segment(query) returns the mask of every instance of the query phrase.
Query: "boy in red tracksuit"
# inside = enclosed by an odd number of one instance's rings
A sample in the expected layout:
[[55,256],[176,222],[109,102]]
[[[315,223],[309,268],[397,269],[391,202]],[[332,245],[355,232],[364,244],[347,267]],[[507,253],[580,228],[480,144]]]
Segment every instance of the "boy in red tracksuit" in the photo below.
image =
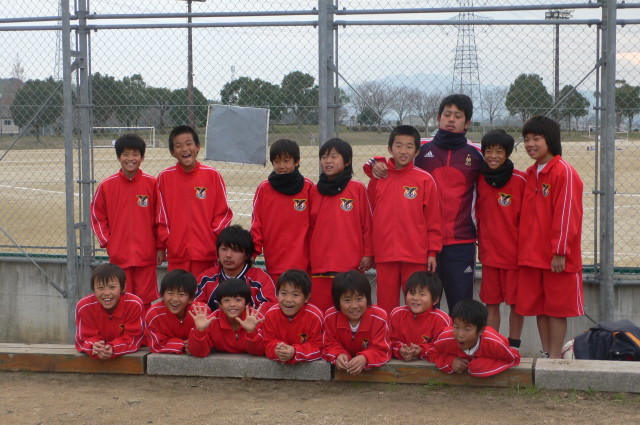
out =
[[446,327],[451,326],[451,320],[448,314],[435,307],[439,302],[443,291],[442,284],[437,274],[433,272],[415,272],[407,281],[405,291],[405,306],[396,307],[392,312],[390,321],[391,329],[391,346],[394,357],[406,361],[411,361],[425,358],[427,353],[439,335]]
[[373,206],[373,236],[374,254],[377,273],[377,304],[389,313],[399,305],[400,290],[410,275],[417,271],[436,271],[436,254],[442,249],[442,232],[440,210],[436,185],[430,174],[414,166],[413,162],[419,148],[420,134],[413,126],[401,125],[392,131],[389,138],[388,149],[393,158],[388,161],[388,177],[384,179],[371,179],[368,186],[369,196]]
[[250,306],[251,300],[251,292],[244,281],[235,278],[231,278],[221,283],[216,294],[220,308],[208,316],[206,309],[201,305],[195,308],[190,314],[195,322],[195,327],[189,335],[189,342],[190,354],[197,357],[206,357],[212,350],[221,352],[236,353],[247,353],[258,356],[264,356],[264,341],[261,329],[261,322],[265,319],[257,310]]
[[220,234],[216,242],[218,254],[218,264],[207,270],[200,276],[195,300],[207,304],[212,311],[216,311],[219,307],[217,292],[220,284],[230,278],[236,278],[242,280],[250,289],[252,298],[250,304],[257,309],[264,305],[266,309],[276,302],[275,287],[269,275],[261,269],[252,266],[252,255],[254,251],[254,245],[250,233],[237,224],[224,229]]
[[[190,273],[180,269],[175,269],[166,274],[161,283],[161,301],[152,305],[145,315],[145,333],[150,350],[155,353],[171,353],[175,354],[190,353],[189,346],[187,340],[191,331],[195,325],[191,313],[194,308],[193,301],[197,284],[194,276]],[[202,309],[209,313],[208,307],[202,305]]]
[[467,299],[457,303],[452,312],[453,326],[445,329],[440,335],[432,347],[427,353],[427,360],[435,363],[438,368],[444,372],[461,374],[465,372],[472,376],[481,377],[487,377],[495,375],[519,364],[520,360],[520,352],[515,348],[509,347],[507,339],[485,323],[488,315],[485,305],[475,300]]
[[201,146],[197,134],[190,126],[180,126],[173,129],[169,136],[169,149],[173,157],[177,159],[177,164],[160,172],[158,179],[159,200],[160,204],[157,218],[160,243],[166,250],[168,270],[181,269],[191,272],[194,276],[198,276],[207,268],[214,264],[217,258],[215,247],[218,234],[230,224],[233,214],[227,202],[225,182],[216,168],[202,164],[196,159]]
[[481,147],[485,160],[477,185],[476,216],[478,235],[478,243],[479,259],[482,264],[482,281],[480,291],[480,300],[485,303],[488,310],[488,325],[495,329],[500,329],[500,305],[503,301],[510,306],[509,325],[509,344],[516,348],[520,347],[524,318],[515,312],[518,282],[518,240],[523,193],[526,182],[526,176],[524,172],[515,169],[513,164],[509,158],[514,148],[514,138],[501,129],[496,129],[485,134],[481,141]]
[[583,183],[575,169],[563,159],[559,124],[546,116],[535,116],[528,120],[523,127],[524,146],[529,156],[536,161],[527,171],[527,181],[524,193],[520,223],[518,262],[520,266],[516,311],[527,317],[535,314],[545,357],[560,358],[567,326],[567,317],[584,315],[584,297],[583,293],[581,243],[583,208],[582,203]]
[[309,203],[310,191],[313,184],[310,180],[302,176],[299,171],[300,151],[298,144],[294,141],[286,139],[279,139],[270,147],[270,160],[273,166],[273,171],[266,180],[259,185],[254,195],[251,230],[255,245],[255,255],[263,254],[267,272],[271,277],[273,282],[277,282],[279,275],[290,268],[308,271],[309,265],[309,252],[307,236],[309,224]]
[[157,236],[155,219],[157,202],[157,182],[156,178],[143,172],[139,167],[144,160],[146,145],[143,139],[134,134],[124,134],[115,141],[115,150],[122,169],[119,172],[103,180],[96,189],[91,205],[91,225],[101,248],[106,248],[110,262],[124,268],[128,290],[142,299],[145,309],[159,297],[156,267],[162,260],[157,255]]
[[365,370],[382,366],[389,361],[391,354],[389,338],[389,328],[387,322],[387,314],[383,309],[371,305],[371,287],[367,278],[357,271],[351,271],[344,273],[338,273],[333,280],[332,293],[335,305],[326,311],[322,358],[335,365],[337,369],[342,370],[350,374],[358,374]]
[[91,287],[94,293],[82,298],[76,306],[75,319],[76,324],[75,345],[77,350],[94,358],[104,360],[135,352],[139,349],[143,339],[144,325],[143,317],[144,313],[142,302],[139,297],[125,292],[126,275],[123,269],[116,265],[108,263],[96,267],[92,273],[91,280]]
[[348,143],[335,137],[321,146],[319,154],[322,171],[317,185],[311,189],[311,210],[309,235],[310,239],[310,258],[313,288],[311,302],[323,311],[334,305],[331,293],[332,281],[336,273],[357,270],[363,272],[371,268],[373,261],[372,226],[372,212],[365,185],[352,179],[352,148]]
[[317,307],[308,303],[311,290],[311,280],[307,273],[301,270],[292,269],[287,271],[280,276],[277,282],[277,290],[278,304],[271,307],[265,314],[265,319],[263,323],[263,333],[265,344],[265,353],[268,358],[283,363],[294,364],[298,362],[320,360],[322,351],[323,315]]

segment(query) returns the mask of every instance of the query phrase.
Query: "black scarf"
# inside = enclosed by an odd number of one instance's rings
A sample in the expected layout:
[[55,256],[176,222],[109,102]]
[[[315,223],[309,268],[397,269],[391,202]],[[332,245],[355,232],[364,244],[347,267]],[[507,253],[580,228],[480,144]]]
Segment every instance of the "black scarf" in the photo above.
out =
[[353,175],[352,166],[348,164],[345,168],[342,173],[341,173],[330,180],[324,173],[321,173],[319,179],[317,186],[319,192],[323,195],[327,196],[331,196],[336,195],[342,192],[347,186]]
[[467,145],[466,131],[459,133],[451,132],[447,130],[442,129],[438,129],[432,140],[432,143],[439,147],[450,150],[456,150],[463,147]]
[[513,162],[508,158],[503,165],[497,169],[493,170],[485,163],[482,164],[481,172],[484,176],[486,182],[490,185],[494,187],[499,188],[503,187],[509,180],[513,174],[514,166]]
[[299,171],[297,166],[294,171],[290,173],[280,174],[273,172],[269,175],[268,180],[269,182],[275,190],[286,195],[293,195],[301,191],[304,185],[304,178]]

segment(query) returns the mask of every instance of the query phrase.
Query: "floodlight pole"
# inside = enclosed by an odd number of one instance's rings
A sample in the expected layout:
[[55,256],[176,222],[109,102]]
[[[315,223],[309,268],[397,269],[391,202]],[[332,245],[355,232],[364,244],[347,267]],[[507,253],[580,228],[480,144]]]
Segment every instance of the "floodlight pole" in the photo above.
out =
[[[559,32],[560,25],[556,23],[555,28],[554,59],[554,104],[558,103],[560,90],[559,86],[560,54],[560,30]],[[545,13],[545,20],[563,20],[570,19],[572,15],[572,10],[551,10],[546,12]],[[559,110],[557,107],[555,114],[559,116]]]
[[[187,90],[188,102],[187,109],[188,125],[194,128],[196,127],[194,109],[193,84],[193,63],[192,40],[192,29],[189,25],[188,29],[188,50],[187,57],[188,61],[187,80]],[[192,2],[196,1],[199,2],[204,2],[207,0],[180,0],[187,2],[187,8],[188,16],[187,20],[190,25],[192,21],[191,15],[192,11]]]
[[319,47],[319,145],[321,145],[335,135],[336,109],[336,101],[334,79],[336,70],[333,51],[334,41],[334,19],[335,7],[332,0],[318,0],[318,25]]

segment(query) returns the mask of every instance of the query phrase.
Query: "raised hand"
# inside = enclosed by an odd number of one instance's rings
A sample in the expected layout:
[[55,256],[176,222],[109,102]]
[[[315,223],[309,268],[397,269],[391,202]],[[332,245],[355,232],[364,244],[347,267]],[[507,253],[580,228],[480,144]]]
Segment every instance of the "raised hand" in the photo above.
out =
[[189,314],[193,318],[196,329],[200,331],[203,331],[207,329],[213,320],[214,316],[207,317],[207,306],[203,304],[195,304],[195,302],[192,306],[192,310],[188,310]]
[[236,317],[236,319],[241,326],[245,329],[248,334],[254,332],[258,324],[262,322],[265,319],[259,314],[258,310],[248,305],[246,307],[246,313],[244,321],[240,317]]

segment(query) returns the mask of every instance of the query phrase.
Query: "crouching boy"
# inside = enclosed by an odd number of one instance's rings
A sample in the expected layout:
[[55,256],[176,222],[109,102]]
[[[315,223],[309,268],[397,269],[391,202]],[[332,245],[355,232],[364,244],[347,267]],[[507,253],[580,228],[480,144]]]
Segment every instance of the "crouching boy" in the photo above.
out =
[[460,373],[468,372],[471,376],[486,377],[494,375],[520,364],[520,353],[516,348],[510,347],[507,339],[492,328],[486,325],[488,313],[486,307],[478,301],[470,299],[458,301],[452,312],[453,326],[445,329],[440,335],[432,347],[427,353],[427,360],[433,362],[441,370],[448,373]]
[[271,307],[265,314],[263,329],[265,344],[265,353],[270,359],[284,363],[294,364],[298,362],[319,360],[321,357],[322,345],[323,315],[317,307],[308,303],[311,292],[311,280],[308,274],[301,270],[292,269],[286,271],[279,276],[276,287],[278,304]]
[[[150,349],[153,353],[172,353],[176,354],[189,353],[188,337],[195,324],[191,315],[186,313],[193,311],[194,306],[193,302],[196,289],[196,281],[194,276],[189,272],[179,269],[175,269],[166,274],[161,283],[161,301],[153,305],[147,312],[145,319],[146,327],[145,332]],[[211,311],[203,304],[197,303],[209,313]]]
[[323,340],[323,359],[335,365],[337,369],[345,371],[350,374],[358,374],[366,370],[384,365],[390,358],[391,354],[389,338],[389,331],[386,312],[379,307],[371,305],[371,287],[369,281],[363,274],[356,271],[350,271],[337,274],[333,280],[332,287],[332,297],[335,305],[327,310],[325,318],[325,328]]
[[220,307],[211,314],[208,314],[208,308],[200,303],[189,313],[195,323],[195,328],[191,330],[189,337],[189,348],[192,355],[198,357],[205,357],[213,350],[222,352],[235,353],[247,353],[259,356],[264,355],[264,342],[261,330],[262,315],[255,308],[251,307],[252,294],[250,289],[244,281],[235,278],[231,278],[220,283],[216,290],[217,301]]
[[91,289],[95,292],[79,300],[76,307],[75,318],[76,326],[75,345],[77,350],[94,358],[104,360],[135,352],[139,349],[143,336],[144,327],[143,318],[143,304],[138,296],[125,292],[125,284],[126,278],[124,270],[120,267],[110,263],[95,267],[91,277]]

